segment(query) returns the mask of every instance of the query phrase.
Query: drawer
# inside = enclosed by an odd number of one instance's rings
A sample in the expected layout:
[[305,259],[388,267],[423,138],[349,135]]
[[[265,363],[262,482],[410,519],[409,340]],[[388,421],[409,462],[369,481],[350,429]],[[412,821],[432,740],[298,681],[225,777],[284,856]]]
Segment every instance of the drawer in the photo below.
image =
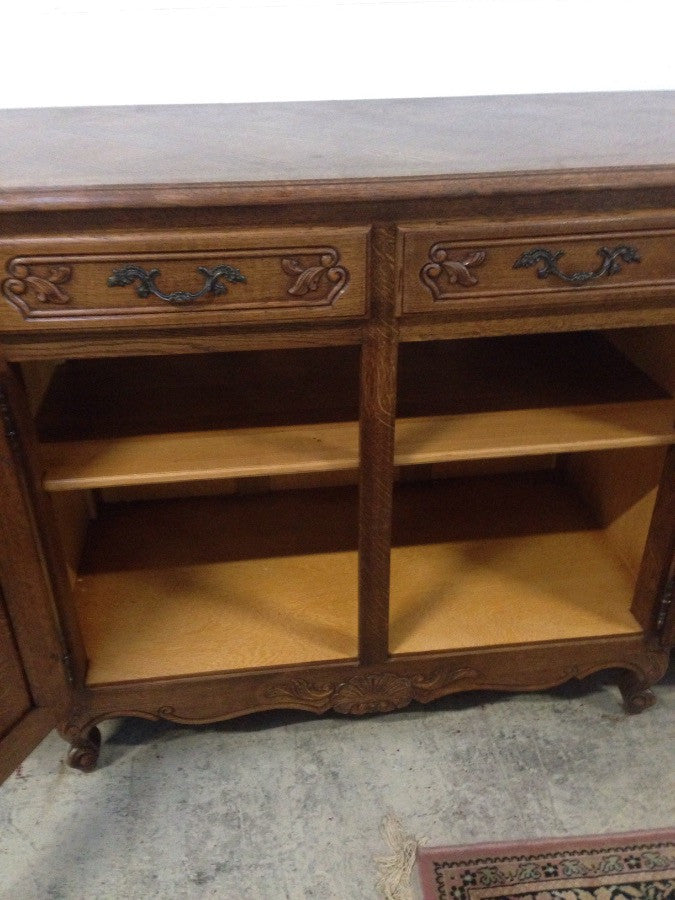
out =
[[642,297],[664,299],[675,296],[675,241],[674,220],[665,228],[661,214],[658,229],[650,220],[631,221],[631,229],[618,230],[610,227],[617,222],[598,219],[512,222],[460,222],[419,225],[402,225],[399,230],[399,255],[403,272],[400,308],[404,314],[427,312],[445,314],[522,308],[556,310],[605,307],[614,301],[618,304]]
[[0,331],[14,331],[32,327],[60,329],[198,325],[360,318],[366,314],[366,277],[369,229],[364,227],[336,228],[296,228],[233,230],[218,232],[196,229],[134,234],[83,234],[76,236],[40,236],[0,242],[2,300],[0,304]]

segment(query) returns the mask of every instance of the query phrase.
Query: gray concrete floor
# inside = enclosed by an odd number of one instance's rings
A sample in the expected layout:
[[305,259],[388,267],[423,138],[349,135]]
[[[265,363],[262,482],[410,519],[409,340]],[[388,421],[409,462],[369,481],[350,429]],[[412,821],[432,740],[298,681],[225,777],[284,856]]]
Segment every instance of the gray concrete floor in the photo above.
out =
[[0,897],[16,900],[35,898],[222,898],[226,900],[271,900],[315,898],[358,900],[376,897],[374,857],[386,852],[377,830],[382,817],[390,809],[400,817],[407,830],[437,845],[663,827],[675,822],[675,677],[672,673],[657,689],[659,704],[639,717],[624,716],[616,690],[604,675],[546,693],[531,695],[470,694],[376,718],[314,717],[298,713],[266,714],[211,727],[185,728],[133,720],[105,724],[101,766],[93,775],[82,775],[63,766],[64,744],[52,734],[0,790]]

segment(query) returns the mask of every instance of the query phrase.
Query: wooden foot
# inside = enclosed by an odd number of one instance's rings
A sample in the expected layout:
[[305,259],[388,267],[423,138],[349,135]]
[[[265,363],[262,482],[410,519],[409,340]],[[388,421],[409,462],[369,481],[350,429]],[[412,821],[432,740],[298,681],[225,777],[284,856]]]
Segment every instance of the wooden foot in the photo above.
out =
[[632,670],[623,672],[619,678],[618,685],[622,695],[625,711],[630,714],[638,714],[654,705],[656,698],[654,694],[650,689],[650,684],[644,678]]
[[101,743],[101,736],[100,731],[96,725],[79,730],[66,727],[59,730],[64,739],[70,742],[70,747],[66,758],[67,764],[71,767],[86,773],[93,771],[97,764]]

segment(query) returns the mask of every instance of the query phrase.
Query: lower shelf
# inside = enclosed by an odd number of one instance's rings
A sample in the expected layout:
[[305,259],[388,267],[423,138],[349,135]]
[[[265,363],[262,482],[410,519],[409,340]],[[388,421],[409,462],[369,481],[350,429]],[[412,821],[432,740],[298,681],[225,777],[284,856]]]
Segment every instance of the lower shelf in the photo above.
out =
[[93,523],[76,588],[76,600],[89,660],[87,682],[93,684],[352,658],[357,656],[357,491],[351,490],[301,491],[242,497],[222,497],[105,505]]
[[[250,495],[104,504],[91,529],[74,591],[89,659],[88,683],[97,684],[355,658],[357,654],[357,491],[352,488],[328,488]],[[571,486],[564,483],[558,470],[519,474],[485,475],[396,486],[392,563],[390,650],[395,654],[477,648],[641,633],[641,628],[630,612],[635,576],[623,563]]]
[[640,626],[630,612],[635,579],[616,554],[573,490],[554,472],[458,479],[397,487],[395,498],[395,528],[391,572],[390,652],[398,654],[641,633]]

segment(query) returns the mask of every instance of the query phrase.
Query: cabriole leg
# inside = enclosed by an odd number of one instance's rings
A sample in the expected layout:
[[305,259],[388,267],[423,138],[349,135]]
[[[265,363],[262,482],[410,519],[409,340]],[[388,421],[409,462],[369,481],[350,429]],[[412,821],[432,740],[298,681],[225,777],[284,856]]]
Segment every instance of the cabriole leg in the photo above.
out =
[[622,695],[625,709],[628,713],[635,714],[642,712],[655,704],[656,698],[650,688],[658,682],[664,676],[669,664],[669,653],[662,649],[648,649],[635,668],[622,670],[618,678],[618,685]]
[[650,687],[652,682],[648,681],[641,675],[631,670],[626,670],[621,673],[618,680],[618,685],[622,695],[625,711],[631,714],[638,714],[654,705],[656,698]]
[[58,728],[60,734],[70,745],[66,760],[68,765],[83,772],[90,772],[94,770],[98,761],[101,743],[101,734],[98,727],[88,725],[80,728],[69,725],[64,725]]

